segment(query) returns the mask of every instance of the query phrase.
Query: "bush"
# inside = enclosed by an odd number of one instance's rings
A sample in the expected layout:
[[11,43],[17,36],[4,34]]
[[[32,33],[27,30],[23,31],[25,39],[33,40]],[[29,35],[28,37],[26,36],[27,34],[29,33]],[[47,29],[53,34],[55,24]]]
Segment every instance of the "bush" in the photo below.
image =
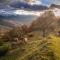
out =
[[1,45],[2,47],[3,43],[0,39],[0,47]]
[[0,57],[1,57],[7,54],[9,48],[8,45],[3,45],[1,46],[0,47]]

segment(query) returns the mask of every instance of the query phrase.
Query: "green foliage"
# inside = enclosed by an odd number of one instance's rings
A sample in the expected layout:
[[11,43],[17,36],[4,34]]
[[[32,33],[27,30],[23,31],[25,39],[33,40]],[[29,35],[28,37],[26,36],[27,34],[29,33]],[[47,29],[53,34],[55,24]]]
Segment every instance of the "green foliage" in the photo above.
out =
[[9,49],[8,45],[4,44],[5,45],[0,46],[0,57],[6,55],[6,53],[7,53]]
[[1,47],[3,43],[1,39],[0,41],[0,45]]

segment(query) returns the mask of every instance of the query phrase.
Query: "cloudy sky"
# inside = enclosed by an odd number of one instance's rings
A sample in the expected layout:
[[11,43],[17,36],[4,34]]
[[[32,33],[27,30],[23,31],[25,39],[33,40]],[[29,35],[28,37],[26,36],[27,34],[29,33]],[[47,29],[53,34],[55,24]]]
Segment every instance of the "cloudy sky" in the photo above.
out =
[[[38,1],[37,4],[38,2],[43,4],[45,5],[48,5],[52,3],[59,4],[60,4],[60,0],[35,0]],[[9,3],[7,2],[11,3],[9,2],[20,1],[24,1],[22,0],[0,0],[0,3]]]
[[60,4],[60,0],[55,0],[55,2],[53,3]]

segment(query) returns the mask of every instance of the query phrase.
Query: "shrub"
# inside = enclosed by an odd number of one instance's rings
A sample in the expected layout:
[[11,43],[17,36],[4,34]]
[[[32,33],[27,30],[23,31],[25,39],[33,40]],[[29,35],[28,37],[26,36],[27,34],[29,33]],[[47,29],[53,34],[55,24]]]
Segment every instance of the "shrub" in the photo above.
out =
[[1,47],[3,43],[0,39],[0,45]]
[[5,44],[1,46],[0,47],[0,57],[1,57],[7,54],[9,48],[7,44],[6,46]]

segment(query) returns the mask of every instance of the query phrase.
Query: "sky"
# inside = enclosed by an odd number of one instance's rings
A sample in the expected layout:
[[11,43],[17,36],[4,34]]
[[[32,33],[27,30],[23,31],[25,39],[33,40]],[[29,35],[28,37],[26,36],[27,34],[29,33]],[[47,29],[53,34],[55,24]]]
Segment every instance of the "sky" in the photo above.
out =
[[[45,5],[49,5],[53,3],[58,4],[60,4],[60,0],[37,0],[34,2],[38,4],[39,3]],[[0,0],[0,3],[8,3],[16,1],[22,1],[20,0]]]
[[55,3],[60,5],[60,0],[55,0],[54,4]]

